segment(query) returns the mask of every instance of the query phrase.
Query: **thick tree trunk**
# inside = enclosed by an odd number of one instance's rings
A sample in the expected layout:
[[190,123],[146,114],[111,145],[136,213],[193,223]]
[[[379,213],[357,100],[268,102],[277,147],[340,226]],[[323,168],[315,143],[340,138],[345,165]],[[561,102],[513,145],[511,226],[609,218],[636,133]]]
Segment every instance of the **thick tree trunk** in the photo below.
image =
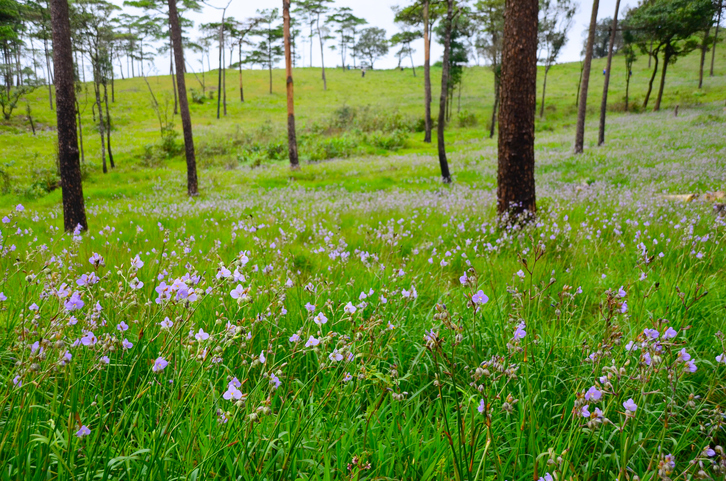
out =
[[546,65],[544,71],[543,88],[541,105],[540,108],[540,112],[539,117],[543,119],[545,107],[546,94],[547,78],[550,67],[549,65]]
[[442,179],[444,184],[451,184],[451,179],[445,147],[445,134],[447,100],[449,95],[450,48],[454,17],[453,6],[453,0],[447,0],[447,8],[446,29],[442,72],[441,89],[437,130],[438,153]]
[[430,44],[430,11],[429,13],[430,4],[430,0],[424,0],[423,11],[424,23],[423,27],[425,63],[424,64],[425,90],[425,137],[424,142],[431,143],[432,139],[432,119],[431,114],[432,92],[430,65]]
[[498,172],[497,207],[500,215],[517,215],[527,212],[536,213],[534,135],[536,103],[537,48],[539,0],[506,0],[505,12],[504,38],[500,84],[500,101],[498,151]]
[[710,31],[710,25],[704,34],[704,38],[701,47],[701,55],[699,71],[699,84],[698,88],[701,89],[703,85],[704,69],[708,44],[708,38]]
[[291,0],[283,0],[283,11],[284,31],[285,53],[286,77],[286,82],[288,125],[288,146],[290,165],[292,169],[298,169],[299,165],[297,144],[296,137],[294,109],[294,90],[292,66],[292,51],[290,37],[291,20],[290,15],[290,6]]
[[75,85],[68,0],[50,0],[53,44],[53,57],[56,89],[58,149],[58,159],[61,181],[64,219],[64,229],[69,232],[74,231],[79,225],[84,231],[88,228],[83,194],[76,125],[75,90]]
[[603,91],[603,95],[601,103],[600,120],[598,138],[598,146],[604,144],[605,140],[605,134],[606,114],[608,97],[608,93],[615,39],[617,30],[620,0],[616,0],[615,12],[612,23],[608,52],[607,64],[605,74]]
[[187,168],[187,187],[189,196],[196,196],[198,193],[198,182],[191,120],[185,82],[184,71],[184,56],[182,42],[182,34],[177,11],[176,0],[168,0],[172,40],[176,66],[177,84],[178,88],[185,149]]
[[648,89],[644,101],[643,105],[643,109],[646,109],[649,101],[650,96],[652,92],[653,83],[658,71],[658,66],[659,62],[657,49],[654,56],[655,60],[655,65],[650,79]]
[[666,45],[664,55],[664,60],[660,84],[659,91],[654,108],[656,112],[660,110],[662,98],[664,90],[666,76],[667,72],[667,68],[671,57],[671,49],[670,45]]
[[714,77],[714,68],[716,49],[720,24],[724,7],[723,0],[721,0],[718,12],[716,25],[715,29],[714,40],[712,50],[712,56],[710,68],[710,77]]
[[597,16],[599,5],[599,0],[594,0],[593,4],[587,44],[582,79],[582,84],[580,90],[580,98],[578,106],[578,113],[574,153],[582,153],[584,149],[584,144],[585,126],[587,110],[587,99],[593,50],[595,32],[597,24]]

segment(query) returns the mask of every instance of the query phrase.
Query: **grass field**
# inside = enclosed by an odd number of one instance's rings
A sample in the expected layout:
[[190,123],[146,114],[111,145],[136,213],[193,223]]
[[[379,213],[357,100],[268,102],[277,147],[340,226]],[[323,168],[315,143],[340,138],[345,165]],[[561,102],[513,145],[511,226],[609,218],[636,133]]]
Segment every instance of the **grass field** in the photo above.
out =
[[[40,169],[52,169],[52,131],[33,136],[7,124],[0,140],[14,188],[0,199],[0,468],[0,480],[189,480],[212,479],[269,480],[655,480],[726,479],[726,340],[726,218],[715,210],[710,195],[726,186],[726,120],[723,75],[707,80],[705,91],[695,94],[695,62],[692,56],[675,65],[664,112],[611,115],[606,146],[594,147],[594,115],[585,155],[572,156],[574,94],[578,66],[564,65],[552,70],[552,107],[537,129],[537,221],[505,229],[495,218],[496,142],[482,139],[490,96],[489,74],[483,69],[467,70],[462,107],[480,118],[479,127],[449,128],[454,185],[442,187],[434,152],[412,132],[396,152],[367,143],[347,158],[307,164],[292,174],[283,161],[237,161],[239,143],[215,152],[200,171],[202,195],[187,199],[181,159],[145,161],[143,145],[159,142],[156,122],[140,82],[117,82],[117,169],[102,175],[87,143],[86,191],[90,230],[82,236],[63,235],[58,190],[43,194],[30,188]],[[419,114],[419,84],[399,81],[407,72],[371,72],[362,85],[355,72],[331,72],[329,93],[319,92],[314,70],[298,74],[299,111],[312,139],[360,134],[315,131],[339,105],[371,105],[413,117]],[[264,75],[249,73],[247,104],[230,103],[229,114],[217,127],[211,103],[193,107],[200,147],[217,145],[241,130],[278,129],[283,97],[264,95]],[[53,124],[39,93],[32,106],[39,122]],[[632,91],[642,99],[645,64],[639,62]],[[688,203],[670,195],[701,194]],[[614,106],[623,94],[615,80]],[[600,93],[595,78],[592,105]]]

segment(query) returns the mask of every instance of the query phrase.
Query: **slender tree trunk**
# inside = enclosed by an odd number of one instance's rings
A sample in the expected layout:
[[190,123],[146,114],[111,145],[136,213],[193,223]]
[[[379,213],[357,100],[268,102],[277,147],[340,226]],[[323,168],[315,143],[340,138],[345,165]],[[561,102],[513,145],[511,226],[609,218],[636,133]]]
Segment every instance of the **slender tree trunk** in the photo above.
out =
[[715,31],[714,40],[712,50],[712,56],[710,68],[710,77],[714,77],[714,68],[716,49],[720,24],[724,7],[723,0],[721,0],[719,7],[716,24]]
[[506,0],[505,11],[504,39],[500,83],[500,100],[498,154],[498,211],[500,215],[531,213],[536,213],[534,135],[536,104],[537,46],[539,0]]
[[587,109],[587,99],[593,50],[595,31],[597,24],[597,16],[599,5],[599,0],[594,0],[593,5],[585,58],[578,110],[578,114],[574,152],[576,153],[582,153],[584,149],[584,142],[585,128]]
[[625,112],[629,112],[629,87],[631,75],[630,72],[630,67],[626,61],[626,83],[625,104]]
[[658,71],[658,67],[659,61],[658,57],[659,49],[654,52],[655,65],[649,83],[648,89],[644,100],[643,107],[644,111],[646,109],[649,101],[650,96],[652,92],[653,83]]
[[104,101],[106,113],[106,125],[107,143],[107,147],[109,159],[109,163],[111,168],[115,168],[115,165],[112,152],[111,139],[111,120],[109,108],[108,97],[106,83],[104,80],[103,84],[104,92]]
[[50,109],[52,112],[54,108],[53,101],[53,84],[51,68],[50,61],[50,55],[48,51],[48,46],[47,41],[48,40],[44,39],[44,47],[46,63],[48,75],[48,79],[47,80],[48,84],[49,100]]
[[223,52],[223,61],[224,67],[222,70],[222,91],[223,101],[222,99],[223,107],[223,114],[226,118],[227,114],[226,95],[226,58],[226,52]]
[[430,65],[430,15],[430,0],[424,0],[423,11],[424,23],[423,28],[425,57],[424,68],[425,90],[425,137],[424,142],[431,143],[432,139],[432,119],[431,114],[432,92]]
[[68,0],[50,0],[53,44],[53,56],[56,85],[58,152],[58,159],[61,181],[64,219],[64,230],[71,232],[79,226],[86,231],[88,227],[86,217],[81,174],[76,126],[75,97],[75,85]]
[[665,47],[664,56],[664,60],[660,84],[659,91],[654,108],[656,112],[660,110],[662,98],[664,90],[666,76],[667,72],[667,68],[671,57],[671,48],[668,43]]
[[501,90],[499,79],[497,74],[495,74],[495,84],[494,88],[495,92],[495,98],[492,115],[491,122],[490,132],[489,139],[493,138],[496,130],[497,117],[497,113],[500,100],[500,88]]
[[414,61],[412,55],[412,51],[409,44],[409,56],[411,61],[413,73],[413,76],[416,77],[416,71]]
[[704,70],[705,63],[708,44],[708,38],[710,31],[710,25],[704,34],[704,38],[701,47],[701,55],[699,71],[699,84],[698,88],[702,89],[703,84]]
[[544,71],[543,87],[542,98],[539,117],[543,119],[545,107],[546,94],[547,78],[550,67],[550,65],[546,65]]
[[584,69],[584,62],[585,61],[581,62],[581,66],[579,79],[577,85],[576,102],[575,107],[579,107],[580,96],[580,92],[582,84],[582,81]]
[[223,62],[222,58],[223,52],[223,36],[224,16],[224,12],[222,18],[222,23],[220,24],[219,39],[219,57],[218,80],[217,103],[217,119],[220,119],[221,106],[222,94],[222,74]]
[[614,45],[617,29],[620,0],[616,0],[615,11],[612,23],[608,52],[607,64],[606,68],[600,114],[600,120],[598,138],[598,146],[604,144],[605,140],[606,115],[607,107],[609,84],[611,73]]
[[290,14],[290,6],[291,0],[283,0],[284,41],[285,45],[286,82],[288,125],[288,146],[290,165],[292,169],[299,169],[298,152],[295,127],[294,104],[294,90],[292,64],[292,52],[290,36],[291,21]]
[[80,149],[80,159],[82,164],[85,164],[84,144],[83,139],[83,132],[82,117],[80,109],[80,106],[76,98],[75,103],[76,107],[78,126],[78,138]]
[[176,0],[168,0],[172,41],[177,70],[176,72],[179,94],[181,115],[184,139],[187,168],[187,187],[189,196],[196,196],[198,193],[198,184],[191,118],[190,115],[184,73],[184,65],[185,65],[182,41],[182,34],[177,11]]
[[454,17],[453,6],[453,0],[447,0],[446,34],[445,39],[442,73],[441,88],[441,93],[439,107],[439,112],[437,129],[438,151],[442,180],[444,184],[450,184],[452,180],[449,169],[445,146],[445,134],[447,100],[449,93],[450,48]]
[[327,83],[325,71],[324,60],[324,48],[323,41],[320,28],[320,14],[318,14],[317,19],[317,27],[318,35],[320,43],[321,58],[322,74],[322,78],[324,85],[324,91],[327,91]]
[[96,62],[92,60],[94,71],[94,85],[95,103],[98,114],[98,124],[101,143],[101,148],[102,170],[104,174],[108,172],[106,157],[105,127],[105,123],[103,115],[103,110],[100,93],[100,76],[97,70]]
[[178,100],[177,89],[174,72],[174,56],[173,47],[171,44],[171,38],[170,40],[170,73],[172,84],[172,88],[174,96],[174,115],[178,115]]
[[115,103],[115,76],[114,71],[112,66],[111,71],[111,98],[112,103]]
[[651,63],[653,56],[653,48],[654,40],[651,40],[650,48],[649,50],[648,65],[648,69],[652,68],[651,67]]
[[239,45],[239,101],[244,103],[245,99],[245,91],[242,85],[242,41],[240,38]]

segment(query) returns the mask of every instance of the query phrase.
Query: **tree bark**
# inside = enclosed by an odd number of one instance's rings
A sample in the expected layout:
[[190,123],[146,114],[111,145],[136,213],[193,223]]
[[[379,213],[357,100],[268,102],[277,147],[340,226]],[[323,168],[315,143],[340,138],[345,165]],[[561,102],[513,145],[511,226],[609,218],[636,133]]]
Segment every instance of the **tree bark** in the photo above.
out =
[[724,8],[723,0],[721,0],[719,8],[715,30],[714,41],[712,49],[712,56],[710,68],[710,77],[714,77],[714,69],[716,46],[717,46],[719,29],[721,20],[722,13]]
[[629,87],[631,75],[629,66],[626,61],[626,66],[627,70],[626,75],[626,83],[625,102],[625,112],[629,112]]
[[499,120],[497,208],[500,215],[517,215],[536,212],[534,135],[536,107],[536,89],[539,0],[506,0],[505,11],[504,37],[500,83],[500,107]]
[[584,148],[584,143],[585,127],[587,108],[587,99],[591,66],[593,51],[595,32],[597,24],[597,16],[599,5],[599,0],[594,0],[593,5],[585,56],[582,80],[582,84],[580,90],[580,98],[578,108],[578,114],[574,152],[577,154],[583,152]]
[[184,56],[182,42],[182,34],[177,11],[176,0],[168,0],[170,21],[174,54],[176,66],[177,83],[177,87],[179,91],[179,98],[186,158],[187,168],[187,188],[189,197],[198,195],[198,183],[195,154],[191,121],[184,74]]
[[649,101],[650,96],[652,92],[653,83],[658,71],[658,66],[659,62],[658,55],[658,48],[654,53],[656,54],[652,56],[655,60],[655,65],[653,69],[653,72],[650,79],[648,89],[644,101],[643,105],[643,109],[646,109]]
[[446,29],[442,72],[441,89],[437,130],[438,152],[442,180],[444,184],[451,184],[451,179],[445,147],[445,134],[447,100],[449,93],[450,48],[454,17],[453,6],[453,0],[447,0],[447,8]]
[[431,114],[432,92],[430,65],[430,17],[429,13],[430,4],[430,0],[424,0],[423,11],[424,22],[423,29],[425,58],[424,67],[425,89],[425,137],[424,142],[431,143],[432,139],[432,119]]
[[616,0],[615,12],[612,23],[608,52],[608,56],[603,89],[603,95],[601,103],[600,120],[598,138],[598,146],[604,144],[605,140],[605,133],[606,115],[608,96],[609,83],[610,79],[614,46],[617,29],[620,0]]
[[64,219],[64,229],[69,232],[73,231],[79,226],[86,231],[88,227],[83,194],[76,125],[75,90],[74,68],[73,63],[69,9],[67,0],[50,0],[53,44],[53,60],[55,73],[56,95],[56,108],[58,143],[58,158],[61,181]]
[[660,82],[659,91],[654,108],[656,112],[660,110],[662,98],[664,90],[666,76],[667,72],[667,68],[671,57],[671,47],[667,44],[665,47],[663,68]]
[[290,37],[291,20],[290,15],[290,6],[291,0],[283,0],[284,41],[285,45],[286,82],[288,125],[288,146],[290,165],[292,169],[299,169],[298,151],[296,137],[294,109],[294,90],[292,66],[292,51]]
[[224,16],[224,12],[222,16],[222,21],[220,25],[219,40],[219,57],[218,80],[217,103],[217,119],[220,119],[221,104],[222,96],[222,74],[223,62],[222,58],[223,52],[223,38]]

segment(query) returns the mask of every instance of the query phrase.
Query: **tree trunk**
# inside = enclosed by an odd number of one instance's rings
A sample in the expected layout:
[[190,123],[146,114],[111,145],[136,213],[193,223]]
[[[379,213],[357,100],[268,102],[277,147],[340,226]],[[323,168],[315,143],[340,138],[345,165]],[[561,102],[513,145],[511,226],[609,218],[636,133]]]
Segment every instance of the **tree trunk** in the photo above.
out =
[[46,65],[48,74],[47,85],[48,83],[49,99],[50,109],[52,112],[54,108],[53,103],[53,85],[51,69],[50,60],[50,55],[48,51],[47,39],[44,39],[44,49],[45,53]]
[[223,100],[222,98],[223,110],[223,114],[226,118],[227,114],[226,95],[226,58],[226,52],[223,52],[223,64],[224,66],[222,70],[222,92]]
[[69,232],[73,231],[79,226],[84,230],[88,229],[83,194],[76,125],[75,92],[75,85],[68,0],[50,0],[53,44],[53,55],[56,89],[58,149],[58,159],[61,181],[64,219],[64,229]]
[[629,87],[631,75],[630,72],[630,67],[626,61],[626,82],[625,103],[625,112],[629,112]]
[[664,61],[658,95],[656,101],[654,108],[656,112],[660,110],[662,98],[664,90],[666,76],[667,72],[667,68],[671,57],[671,48],[668,43],[665,47],[664,57]]
[[411,61],[413,73],[413,76],[416,77],[416,71],[414,61],[412,55],[412,51],[409,43],[409,56]]
[[108,102],[108,97],[106,83],[104,80],[103,84],[104,92],[104,101],[106,113],[106,127],[107,143],[107,147],[109,159],[109,163],[111,168],[115,168],[115,164],[113,158],[111,143],[111,120]]
[[712,50],[712,56],[710,68],[710,77],[714,77],[714,67],[716,47],[717,46],[719,29],[721,20],[722,13],[724,8],[723,0],[721,0],[719,7],[716,24],[715,31],[714,40]]
[[290,6],[291,0],[283,0],[284,41],[285,47],[286,83],[288,123],[288,146],[290,165],[292,169],[298,169],[299,165],[297,144],[296,137],[294,109],[294,90],[292,66],[292,51],[290,37],[291,20],[290,15]]
[[497,208],[500,215],[516,215],[536,212],[534,136],[536,105],[536,89],[539,0],[506,0],[505,11],[504,39],[500,83],[500,100],[498,154],[498,171]]
[[94,91],[96,103],[96,107],[98,112],[98,122],[101,144],[101,148],[102,170],[105,175],[108,171],[106,157],[105,127],[105,123],[103,115],[103,109],[100,94],[100,76],[97,70],[96,61],[92,60],[94,71]]
[[584,148],[584,143],[585,127],[587,108],[587,99],[593,50],[595,31],[597,24],[597,16],[599,5],[599,0],[594,0],[593,5],[585,56],[582,80],[582,84],[580,90],[580,98],[578,108],[578,114],[574,152],[577,154],[583,152]]
[[327,83],[325,71],[324,60],[324,47],[320,29],[320,14],[318,14],[317,19],[317,28],[320,45],[321,57],[322,74],[322,78],[324,85],[324,91],[327,91]]
[[580,92],[582,84],[582,80],[584,69],[584,62],[585,61],[581,62],[581,66],[579,79],[577,85],[576,102],[575,106],[579,108]]
[[611,32],[608,50],[608,54],[603,91],[603,95],[601,103],[600,120],[598,138],[598,146],[604,144],[605,140],[605,133],[606,115],[608,96],[609,83],[610,79],[615,38],[617,30],[620,0],[616,0],[615,12],[614,15],[611,28]]
[[242,41],[240,38],[239,47],[239,101],[244,103],[245,99],[245,90],[242,84]]
[[540,108],[540,112],[539,117],[543,119],[545,107],[546,94],[547,78],[550,67],[551,66],[547,65],[544,70],[543,89],[542,96],[542,100]]
[[424,142],[431,143],[432,139],[432,119],[431,114],[432,92],[430,65],[430,44],[430,18],[429,14],[430,0],[424,0],[423,11],[424,23],[423,27],[425,58],[424,66],[425,88],[425,137]]
[[170,73],[172,84],[172,88],[174,96],[174,110],[173,114],[176,115],[178,114],[178,101],[177,88],[174,76],[174,60],[173,47],[171,44],[171,37],[170,39]]
[[658,49],[654,52],[655,64],[649,83],[648,89],[644,100],[643,109],[646,109],[647,107],[652,90],[654,80],[658,71],[658,65],[659,61],[658,56]]
[[442,72],[441,89],[437,130],[438,151],[442,180],[444,184],[450,184],[451,180],[446,153],[444,132],[446,123],[446,115],[447,101],[449,93],[450,48],[454,17],[453,8],[453,0],[448,0],[445,40]]
[[223,12],[222,21],[220,25],[219,40],[219,57],[218,80],[217,103],[217,119],[220,119],[221,106],[222,94],[222,74],[223,62],[222,58],[223,50],[223,36],[224,16]]
[[704,34],[704,38],[701,47],[701,55],[699,73],[699,84],[698,89],[702,89],[703,84],[704,68],[707,50],[708,42],[708,36],[710,32],[710,25]]
[[78,126],[78,138],[80,149],[80,159],[82,164],[85,164],[84,145],[83,139],[83,135],[82,116],[80,110],[80,106],[76,98],[75,103],[76,107]]
[[184,140],[187,168],[187,180],[188,196],[194,196],[198,195],[198,184],[192,128],[184,74],[184,56],[182,42],[182,34],[177,11],[176,0],[168,0],[173,47],[177,70],[176,72]]
[[495,82],[494,80],[495,86],[494,85],[495,93],[495,98],[492,115],[491,121],[491,125],[489,139],[493,138],[496,130],[497,112],[499,104],[500,98],[500,82],[497,74],[495,72]]

